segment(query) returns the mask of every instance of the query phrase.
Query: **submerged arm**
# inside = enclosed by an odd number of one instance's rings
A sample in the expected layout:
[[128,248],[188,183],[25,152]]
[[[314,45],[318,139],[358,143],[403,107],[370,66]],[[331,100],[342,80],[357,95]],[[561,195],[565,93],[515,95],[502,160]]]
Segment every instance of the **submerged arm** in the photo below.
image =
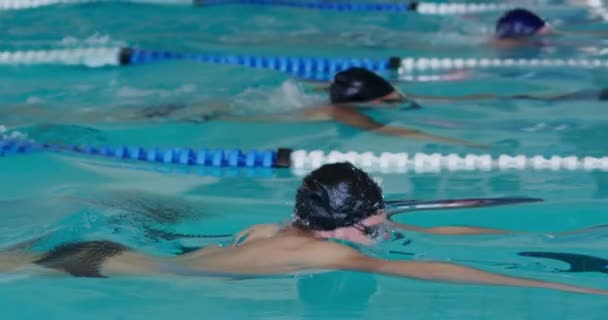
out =
[[428,134],[418,130],[408,128],[387,126],[374,120],[351,107],[343,106],[334,106],[332,109],[332,118],[339,122],[355,127],[391,136],[395,136],[406,137],[439,142],[458,144],[462,145],[479,147],[481,145],[462,140]]
[[496,94],[490,93],[483,93],[481,94],[476,94],[457,96],[438,96],[416,95],[412,95],[408,94],[409,97],[416,99],[430,100],[453,101],[465,101],[486,100],[500,98],[500,96]]
[[600,99],[600,93],[597,91],[592,91],[586,90],[576,92],[553,94],[547,95],[521,94],[506,96],[502,96],[495,94],[487,93],[489,94],[479,94],[459,96],[442,97],[438,96],[410,95],[411,97],[419,99],[443,101],[463,101],[486,100],[492,99],[507,100],[525,100],[548,101],[573,100],[574,99],[589,99],[593,100]]
[[427,228],[419,227],[411,225],[401,223],[391,222],[395,227],[402,229],[425,233],[433,234],[450,235],[474,235],[491,234],[495,234],[516,233],[512,231],[503,230],[499,229],[476,227],[460,226],[444,226]]
[[582,90],[573,92],[548,95],[516,95],[511,98],[520,99],[532,100],[551,101],[549,102],[557,101],[590,100],[606,100],[608,91],[607,92],[605,88],[600,90]]

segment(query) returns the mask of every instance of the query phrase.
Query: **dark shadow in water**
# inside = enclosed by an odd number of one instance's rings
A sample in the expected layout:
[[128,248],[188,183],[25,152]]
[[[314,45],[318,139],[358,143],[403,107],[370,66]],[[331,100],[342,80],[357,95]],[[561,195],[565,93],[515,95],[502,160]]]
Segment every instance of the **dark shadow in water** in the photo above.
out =
[[586,255],[555,252],[519,252],[519,256],[551,259],[561,261],[570,265],[570,269],[565,270],[561,270],[558,272],[569,272],[573,273],[588,272],[608,273],[608,260],[598,257]]
[[[124,211],[126,216],[133,218],[137,217],[139,222],[143,222],[154,223],[162,225],[183,223],[185,221],[191,221],[200,219],[209,216],[208,211],[192,202],[186,200],[182,198],[168,196],[152,193],[137,191],[129,191],[123,190],[119,192],[113,192],[109,197],[98,199],[93,199],[89,201],[98,206]],[[115,219],[124,219],[128,217],[120,216]]]

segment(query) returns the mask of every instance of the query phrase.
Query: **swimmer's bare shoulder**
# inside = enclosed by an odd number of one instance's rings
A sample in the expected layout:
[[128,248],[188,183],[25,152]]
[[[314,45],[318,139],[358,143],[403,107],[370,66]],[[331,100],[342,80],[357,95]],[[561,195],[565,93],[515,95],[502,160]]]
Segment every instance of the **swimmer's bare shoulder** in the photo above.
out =
[[237,246],[206,248],[183,256],[174,261],[184,267],[196,269],[201,271],[240,274],[248,274],[269,275],[286,274],[315,269],[332,269],[340,264],[340,260],[356,251],[346,246],[324,240],[302,235],[295,229],[279,230],[274,236],[262,236],[251,238]]
[[281,230],[281,226],[277,224],[256,224],[241,231],[235,236],[232,245],[235,246],[239,245],[259,239],[268,238],[273,236],[277,234]]

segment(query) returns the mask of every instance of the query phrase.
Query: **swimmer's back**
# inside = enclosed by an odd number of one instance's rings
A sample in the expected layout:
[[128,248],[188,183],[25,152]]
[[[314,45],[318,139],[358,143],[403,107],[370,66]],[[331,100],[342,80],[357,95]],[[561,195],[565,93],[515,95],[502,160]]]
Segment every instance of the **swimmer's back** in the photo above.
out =
[[[235,246],[210,246],[176,257],[156,257],[137,252],[121,244],[105,241],[94,241],[61,245],[40,257],[27,257],[36,271],[48,274],[68,274],[81,277],[110,277],[122,275],[164,275],[173,274],[209,276],[244,275],[270,275],[287,274],[307,270],[332,269],[345,260],[360,255],[360,253],[346,246],[313,237],[309,234],[293,228],[284,229],[279,226],[263,225],[262,229],[254,227],[259,233],[254,232],[246,240]],[[7,269],[14,269],[14,265]]]
[[206,248],[177,258],[179,264],[188,265],[204,271],[246,274],[281,274],[290,273],[306,269],[328,267],[334,259],[349,253],[351,249],[345,246],[323,240],[301,235],[289,229],[280,231],[273,236],[250,239],[238,246],[223,248]]

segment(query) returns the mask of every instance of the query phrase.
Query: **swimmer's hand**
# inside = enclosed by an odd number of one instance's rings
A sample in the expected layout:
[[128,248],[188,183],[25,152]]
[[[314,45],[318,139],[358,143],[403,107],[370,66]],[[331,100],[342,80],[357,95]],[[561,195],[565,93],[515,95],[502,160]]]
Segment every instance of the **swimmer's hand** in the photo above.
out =
[[232,243],[233,247],[237,246],[247,241],[262,238],[268,238],[274,235],[280,230],[280,226],[276,224],[259,224],[250,227],[238,233],[235,237]]

